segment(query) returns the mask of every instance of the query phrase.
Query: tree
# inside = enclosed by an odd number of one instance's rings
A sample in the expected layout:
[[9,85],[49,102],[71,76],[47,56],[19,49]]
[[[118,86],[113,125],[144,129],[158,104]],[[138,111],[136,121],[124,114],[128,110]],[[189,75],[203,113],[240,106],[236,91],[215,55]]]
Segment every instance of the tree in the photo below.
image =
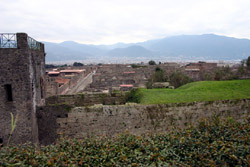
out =
[[152,86],[154,82],[167,82],[168,78],[164,71],[159,67],[156,67],[155,70],[155,72],[151,78],[149,78],[147,83],[146,84],[146,88],[148,89],[152,89]]
[[247,68],[248,67],[250,67],[250,55],[246,61]]
[[51,68],[56,68],[56,66],[52,64],[45,64],[45,67],[46,69]]
[[238,69],[238,75],[241,76],[245,75],[249,72],[247,72],[250,66],[250,56],[246,59],[241,60],[241,64]]
[[160,71],[161,71],[163,70],[159,67],[156,67],[155,70],[155,72]]
[[227,80],[238,79],[238,78],[237,74],[233,73],[233,72],[229,66],[225,66],[227,67],[221,67],[216,70],[214,76],[214,80]]
[[148,64],[151,65],[156,65],[156,62],[152,60],[150,60]]
[[191,78],[181,72],[175,72],[171,74],[170,77],[170,85],[174,86],[176,88],[188,83],[193,81]]
[[83,64],[79,62],[74,62],[73,65],[75,67],[83,66]]
[[142,93],[137,89],[134,89],[130,90],[127,94],[126,92],[125,98],[126,102],[131,102],[140,103],[142,98]]
[[153,82],[166,82],[167,81],[167,77],[165,73],[160,67],[156,67],[155,70],[155,72],[153,76]]

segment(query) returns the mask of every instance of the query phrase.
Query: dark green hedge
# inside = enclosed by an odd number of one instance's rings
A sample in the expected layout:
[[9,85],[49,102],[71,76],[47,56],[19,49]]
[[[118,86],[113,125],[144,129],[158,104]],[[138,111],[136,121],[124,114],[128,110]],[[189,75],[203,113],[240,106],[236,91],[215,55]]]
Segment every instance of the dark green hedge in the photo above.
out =
[[95,139],[91,138],[84,140],[67,140],[63,139],[59,140],[57,144],[39,148],[28,145],[9,147],[5,147],[0,151],[1,159],[1,166],[10,166],[15,164],[17,166],[93,166],[178,166],[250,166],[250,121],[246,119],[241,123],[236,122],[231,118],[222,121],[218,118],[214,118],[213,121],[202,120],[197,127],[190,126],[184,130],[177,129],[165,134],[148,134],[144,136],[137,136],[126,133],[120,135],[113,139],[104,138]]

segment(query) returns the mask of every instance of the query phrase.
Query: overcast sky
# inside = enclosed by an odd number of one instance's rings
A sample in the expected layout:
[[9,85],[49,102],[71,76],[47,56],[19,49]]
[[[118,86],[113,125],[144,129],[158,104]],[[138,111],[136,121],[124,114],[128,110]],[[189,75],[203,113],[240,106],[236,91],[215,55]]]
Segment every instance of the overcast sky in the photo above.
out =
[[0,0],[0,32],[25,32],[37,40],[42,41],[60,42],[70,40],[82,43],[95,44],[110,44],[118,42],[136,42],[176,35],[187,34],[199,34],[212,33],[240,38],[246,38],[250,39],[250,0]]

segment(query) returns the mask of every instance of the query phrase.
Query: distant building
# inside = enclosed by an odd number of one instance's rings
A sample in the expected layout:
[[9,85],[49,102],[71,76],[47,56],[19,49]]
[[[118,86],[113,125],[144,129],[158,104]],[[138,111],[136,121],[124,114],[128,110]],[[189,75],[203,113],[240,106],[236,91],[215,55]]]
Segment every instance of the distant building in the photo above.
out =
[[193,71],[191,70],[196,71],[206,71],[211,70],[217,67],[217,63],[209,63],[203,62],[199,62],[197,63],[190,63],[186,65],[185,71]]
[[69,89],[74,87],[79,80],[79,79],[84,78],[86,74],[86,70],[84,69],[67,69],[61,70],[53,69],[53,71],[48,71],[46,72],[47,76],[46,82],[47,81],[46,85],[47,85],[46,93],[47,97],[55,95],[58,95],[66,93]]
[[196,63],[190,63],[185,66],[184,70],[185,74],[192,78],[192,79],[197,80],[201,80],[202,73],[207,72],[211,72],[211,71],[216,69],[217,67],[217,63],[209,63],[203,62],[200,62]]

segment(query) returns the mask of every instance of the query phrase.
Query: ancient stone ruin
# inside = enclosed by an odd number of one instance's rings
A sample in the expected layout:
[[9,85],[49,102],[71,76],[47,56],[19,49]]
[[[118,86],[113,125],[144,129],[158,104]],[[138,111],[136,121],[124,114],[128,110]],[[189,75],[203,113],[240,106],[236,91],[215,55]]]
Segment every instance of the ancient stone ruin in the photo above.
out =
[[13,133],[12,140],[13,143],[38,142],[38,128],[36,118],[36,107],[44,104],[45,92],[45,58],[44,45],[30,37],[25,33],[18,33],[14,34],[0,34],[0,79],[0,138],[2,138],[4,143],[6,143],[10,136],[11,126],[11,112],[18,121],[16,126],[15,133]]
[[[176,63],[170,63],[155,65],[145,65],[134,67],[127,64],[111,64],[91,66],[85,66],[81,69],[68,68],[62,69],[56,69],[51,71],[45,72],[45,58],[44,45],[36,41],[24,33],[18,33],[14,34],[0,34],[0,143],[6,144],[11,137],[11,143],[16,144],[30,142],[44,144],[53,144],[59,137],[74,138],[83,138],[93,136],[114,136],[127,130],[134,134],[153,133],[164,132],[168,130],[173,126],[184,127],[190,123],[195,123],[203,117],[210,118],[215,115],[218,116],[228,116],[233,117],[238,121],[250,113],[250,99],[216,101],[212,102],[201,102],[149,105],[145,105],[130,103],[126,103],[124,91],[130,90],[132,88],[145,87],[145,84],[155,72],[157,66],[168,74],[180,70],[190,76],[195,80],[200,80],[202,73],[217,68],[217,63],[206,63],[202,62],[189,64],[181,67]],[[168,82],[156,82],[152,87],[163,88],[170,87]],[[13,134],[11,132],[11,121],[17,120],[16,128]]]

